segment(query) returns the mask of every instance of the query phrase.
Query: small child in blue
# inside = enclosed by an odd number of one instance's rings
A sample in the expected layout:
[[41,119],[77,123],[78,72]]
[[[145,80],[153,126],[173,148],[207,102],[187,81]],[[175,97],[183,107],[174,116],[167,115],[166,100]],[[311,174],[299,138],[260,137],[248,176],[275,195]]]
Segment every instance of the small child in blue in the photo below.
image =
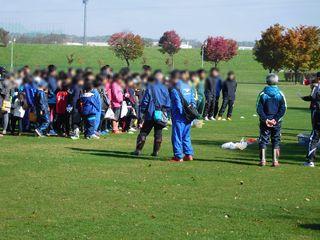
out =
[[279,166],[278,158],[280,154],[281,131],[281,127],[282,119],[286,111],[286,100],[284,95],[279,89],[277,85],[279,79],[276,74],[269,74],[266,79],[267,85],[261,93],[259,94],[257,102],[257,112],[260,118],[260,134],[259,141],[260,157],[260,161],[259,166],[266,166],[266,148],[269,143],[271,137],[272,149],[273,147],[272,156],[273,162],[272,166],[275,167]]
[[96,119],[101,112],[101,102],[99,92],[94,88],[94,84],[95,78],[93,74],[89,74],[85,77],[84,90],[80,97],[81,114],[84,122],[84,130],[85,138],[88,139],[99,139],[99,136],[96,135],[95,130],[96,123]]
[[44,81],[42,81],[38,84],[38,88],[35,95],[35,107],[37,118],[37,127],[35,130],[36,135],[40,137],[44,137],[46,134],[50,123],[49,112],[49,108],[47,95],[46,93],[48,84]]

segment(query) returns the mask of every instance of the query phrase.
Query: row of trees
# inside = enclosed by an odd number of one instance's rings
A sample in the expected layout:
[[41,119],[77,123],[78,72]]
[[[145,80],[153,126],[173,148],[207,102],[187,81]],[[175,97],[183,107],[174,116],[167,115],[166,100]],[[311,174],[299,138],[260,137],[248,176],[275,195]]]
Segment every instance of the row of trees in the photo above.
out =
[[[108,41],[111,48],[114,52],[117,57],[125,61],[126,61],[128,67],[130,66],[130,62],[135,60],[143,55],[144,47],[144,42],[141,36],[132,33],[120,32],[112,35]],[[209,37],[204,43],[201,48],[201,53],[203,60],[212,63],[215,67],[222,61],[228,61],[234,57],[237,53],[238,45],[237,47],[237,42],[231,39],[226,39],[222,37]],[[180,36],[173,30],[165,32],[159,41],[160,52],[169,56],[168,66],[169,64],[172,69],[174,68],[174,55],[180,51],[182,41]]]
[[253,53],[254,53],[256,60],[261,63],[264,68],[270,72],[283,70],[285,69],[294,72],[295,81],[298,81],[299,76],[305,72],[315,70],[320,67],[320,28],[313,26],[302,26],[291,28],[286,28],[279,24],[275,24],[262,33],[260,40],[256,41]]

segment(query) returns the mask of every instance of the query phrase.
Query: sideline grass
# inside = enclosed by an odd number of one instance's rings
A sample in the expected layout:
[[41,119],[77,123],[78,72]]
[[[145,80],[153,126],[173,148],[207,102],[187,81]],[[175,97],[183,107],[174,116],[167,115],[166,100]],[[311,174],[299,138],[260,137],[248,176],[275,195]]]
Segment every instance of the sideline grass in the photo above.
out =
[[170,131],[165,133],[163,146],[160,157],[156,159],[150,157],[152,140],[150,137],[143,156],[135,158],[128,154],[134,149],[135,136],[126,135],[118,136],[109,136],[98,141],[72,141],[68,139],[54,138],[39,139],[34,137],[6,137],[1,139],[0,172],[0,239],[278,239],[320,239],[320,197],[319,168],[311,169],[300,166],[304,160],[305,149],[297,145],[296,135],[301,132],[309,131],[310,115],[306,104],[297,99],[296,94],[298,90],[308,94],[308,88],[286,85],[281,87],[287,97],[289,107],[283,126],[283,141],[281,167],[276,169],[270,167],[262,168],[257,167],[257,146],[251,146],[242,152],[222,150],[220,146],[223,142],[239,140],[243,137],[258,137],[258,119],[252,116],[255,112],[255,99],[263,85],[240,84],[233,122],[211,122],[206,124],[203,129],[192,130],[193,143],[197,161],[175,165],[166,161],[171,155]]

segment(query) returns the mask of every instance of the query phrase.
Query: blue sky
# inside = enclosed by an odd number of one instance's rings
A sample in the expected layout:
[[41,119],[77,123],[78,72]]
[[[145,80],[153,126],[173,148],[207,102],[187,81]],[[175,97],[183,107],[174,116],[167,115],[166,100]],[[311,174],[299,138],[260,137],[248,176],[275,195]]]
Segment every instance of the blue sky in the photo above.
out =
[[[186,38],[202,40],[210,35],[216,36],[221,35],[241,41],[247,40],[251,41],[257,39],[262,31],[270,25],[278,22],[286,26],[295,26],[301,24],[320,26],[320,0],[203,0],[162,0],[158,1],[152,0],[89,0],[88,9],[88,35],[104,35],[125,30],[140,34],[146,37],[158,38],[164,31],[174,29],[183,37]],[[83,26],[82,24],[83,12],[82,0],[1,0],[0,17],[0,24],[9,24],[19,30],[24,27],[29,31],[37,31],[46,30],[61,31],[65,33],[81,35]]]

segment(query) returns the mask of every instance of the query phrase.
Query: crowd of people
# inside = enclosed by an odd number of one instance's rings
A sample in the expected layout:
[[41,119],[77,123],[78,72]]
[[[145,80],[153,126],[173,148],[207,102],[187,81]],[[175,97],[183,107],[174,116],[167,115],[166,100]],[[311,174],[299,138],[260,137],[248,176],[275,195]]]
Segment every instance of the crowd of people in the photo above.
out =
[[[185,71],[173,71],[168,78],[159,69],[153,72],[150,66],[144,65],[141,73],[133,73],[127,68],[123,68],[117,73],[108,65],[102,67],[97,75],[91,68],[81,69],[75,69],[71,68],[66,71],[59,71],[55,65],[50,65],[45,69],[37,69],[32,72],[29,66],[25,66],[15,73],[6,72],[4,68],[0,68],[0,99],[2,126],[2,136],[8,134],[17,135],[33,132],[39,137],[52,136],[69,137],[73,139],[79,139],[82,131],[86,139],[97,139],[110,132],[114,134],[127,133],[132,134],[140,129],[135,154],[140,154],[147,136],[154,127],[155,129],[155,138],[153,156],[158,154],[162,140],[162,131],[168,124],[172,123],[174,144],[175,160],[182,160],[185,153],[186,159],[192,159],[193,152],[190,137],[190,128],[192,121],[184,121],[182,101],[193,105],[200,117],[207,121],[214,120],[221,120],[226,109],[228,107],[227,119],[231,120],[237,84],[234,72],[229,72],[227,80],[223,81],[217,68],[212,68],[207,77],[207,72],[202,69],[193,72]],[[223,96],[223,102],[219,110],[219,101],[221,92]],[[160,120],[154,120],[157,116]]]
[[[154,128],[154,136],[153,157],[158,155],[162,141],[162,131],[172,124],[172,135],[173,155],[172,162],[192,161],[194,153],[191,142],[191,126],[199,119],[206,121],[232,120],[233,107],[236,98],[237,84],[235,73],[231,71],[227,74],[227,78],[223,81],[217,68],[212,68],[208,73],[202,69],[193,72],[173,70],[167,78],[161,70],[152,71],[150,66],[143,66],[142,73],[133,73],[127,68],[123,68],[117,73],[108,65],[102,67],[97,75],[91,68],[81,69],[70,69],[58,72],[57,67],[52,64],[45,69],[31,71],[29,67],[25,66],[16,73],[7,72],[4,68],[0,68],[0,98],[2,130],[1,137],[7,134],[18,135],[25,133],[34,133],[39,137],[53,136],[68,137],[77,140],[83,132],[85,139],[97,139],[110,132],[114,134],[139,132],[137,139],[134,155],[140,155],[142,151],[148,135]],[[278,158],[280,153],[281,131],[281,123],[286,110],[286,102],[285,97],[278,87],[278,76],[274,74],[268,74],[266,81],[267,85],[259,95],[257,103],[257,112],[260,118],[260,134],[259,138],[260,158],[260,166],[266,166],[266,148],[271,140],[273,150],[272,166],[279,166]],[[314,166],[315,155],[320,136],[319,123],[320,73],[312,85],[312,94],[301,98],[306,101],[311,101],[311,107],[313,128],[306,166]],[[222,94],[222,104],[218,103]],[[227,109],[226,119],[223,117]]]

